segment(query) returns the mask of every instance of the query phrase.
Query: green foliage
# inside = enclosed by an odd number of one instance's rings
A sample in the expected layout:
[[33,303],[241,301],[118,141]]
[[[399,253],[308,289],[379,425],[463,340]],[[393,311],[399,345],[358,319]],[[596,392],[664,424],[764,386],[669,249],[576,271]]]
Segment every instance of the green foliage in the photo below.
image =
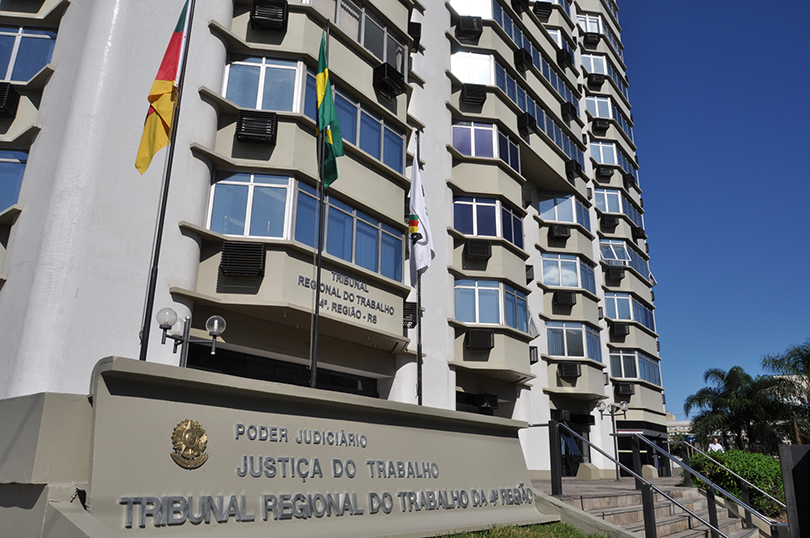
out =
[[552,523],[554,524],[533,525],[524,527],[514,526],[501,527],[495,526],[486,531],[448,535],[448,538],[601,538],[602,535],[596,534],[587,534],[583,533],[571,525],[563,523]]
[[[784,502],[784,492],[780,465],[779,461],[764,454],[747,452],[739,450],[732,450],[724,453],[712,452],[710,456],[740,476],[777,499]],[[742,500],[742,492],[737,478],[701,454],[697,454],[688,461],[690,466],[720,487]],[[750,506],[767,517],[775,517],[779,515],[781,510],[777,504],[749,486],[749,491],[751,498]],[[693,482],[700,488],[705,489],[705,484],[697,479]]]

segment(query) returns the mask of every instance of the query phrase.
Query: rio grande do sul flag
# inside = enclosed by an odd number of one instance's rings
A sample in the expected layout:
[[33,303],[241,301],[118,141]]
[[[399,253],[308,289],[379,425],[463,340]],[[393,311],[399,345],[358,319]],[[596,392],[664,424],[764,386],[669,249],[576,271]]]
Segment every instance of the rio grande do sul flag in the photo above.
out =
[[412,286],[416,285],[418,274],[427,270],[435,256],[426,203],[419,167],[419,142],[417,142],[413,160],[410,198],[409,235],[411,239],[410,258],[410,277]]
[[155,154],[161,149],[168,145],[171,134],[173,116],[177,99],[175,84],[178,78],[182,54],[187,33],[188,7],[189,0],[186,0],[148,97],[150,105],[146,118],[142,137],[135,164],[138,171],[142,174],[146,172]]

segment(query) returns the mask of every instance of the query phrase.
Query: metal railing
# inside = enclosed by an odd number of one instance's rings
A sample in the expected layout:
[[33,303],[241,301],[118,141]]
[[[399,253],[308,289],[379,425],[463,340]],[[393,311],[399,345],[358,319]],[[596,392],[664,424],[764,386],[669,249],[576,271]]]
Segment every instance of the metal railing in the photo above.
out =
[[[766,497],[780,506],[783,510],[787,508],[785,503],[783,503],[749,481],[745,479],[736,473],[690,443],[686,441],[682,441],[683,453],[683,461],[688,461],[686,450],[687,446],[699,453],[738,479],[738,483],[743,494],[743,500],[746,504],[750,504],[749,497],[748,487],[752,487]],[[691,476],[689,476],[689,485],[691,485]]]
[[[752,513],[770,527],[771,537],[779,537],[779,527],[787,528],[787,524],[775,521],[757,511],[749,505],[750,501],[747,491],[747,487],[743,489],[744,501],[739,499],[692,468],[684,461],[680,460],[641,434],[637,433],[627,434],[633,441],[634,464],[640,470],[640,449],[636,440],[641,440],[661,455],[682,467],[684,471],[684,479],[687,486],[691,486],[691,480],[693,476],[703,481],[706,485],[707,496],[710,506],[709,514],[713,524],[717,524],[715,507],[713,512],[715,490],[742,508],[745,513],[745,528],[753,528],[751,517]],[[731,473],[740,480],[744,480],[735,473]],[[766,493],[762,492],[770,498],[776,500]],[[782,507],[786,505],[777,501]]]
[[[634,477],[636,481],[636,489],[641,490],[643,515],[645,530],[645,538],[657,538],[653,491],[664,497],[698,520],[711,529],[713,538],[719,536],[730,538],[717,527],[716,505],[713,496],[709,500],[709,516],[712,521],[708,522],[696,513],[673,498],[668,494],[641,476],[640,451],[634,450],[634,465],[637,471],[631,469],[577,433],[566,425],[551,419],[548,424],[549,430],[551,465],[551,477],[552,495],[557,496],[562,495],[562,454],[560,428],[564,429],[573,436],[592,448]],[[633,449],[638,447],[637,441]]]

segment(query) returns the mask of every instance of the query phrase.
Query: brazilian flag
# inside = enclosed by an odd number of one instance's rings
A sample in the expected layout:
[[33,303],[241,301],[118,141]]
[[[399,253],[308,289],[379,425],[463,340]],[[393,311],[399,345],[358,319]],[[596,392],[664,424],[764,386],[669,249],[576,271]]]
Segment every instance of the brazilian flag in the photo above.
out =
[[[324,188],[328,188],[338,177],[336,158],[344,155],[343,143],[334,102],[329,75],[326,52],[326,36],[324,32],[320,48],[316,82],[318,111],[317,118],[317,127],[319,136],[323,131],[325,138],[325,154],[319,157],[323,158],[322,178]],[[321,144],[319,139],[318,147],[320,152]]]

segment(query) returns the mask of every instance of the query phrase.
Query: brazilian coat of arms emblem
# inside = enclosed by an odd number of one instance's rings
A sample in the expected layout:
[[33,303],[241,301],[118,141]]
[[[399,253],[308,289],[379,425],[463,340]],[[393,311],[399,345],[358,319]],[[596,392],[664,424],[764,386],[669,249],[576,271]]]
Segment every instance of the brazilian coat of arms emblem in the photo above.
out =
[[180,466],[186,469],[195,469],[200,467],[207,461],[209,454],[205,452],[208,440],[206,432],[199,423],[189,419],[186,419],[179,423],[174,429],[172,436],[172,443],[174,452],[171,455],[172,459]]

